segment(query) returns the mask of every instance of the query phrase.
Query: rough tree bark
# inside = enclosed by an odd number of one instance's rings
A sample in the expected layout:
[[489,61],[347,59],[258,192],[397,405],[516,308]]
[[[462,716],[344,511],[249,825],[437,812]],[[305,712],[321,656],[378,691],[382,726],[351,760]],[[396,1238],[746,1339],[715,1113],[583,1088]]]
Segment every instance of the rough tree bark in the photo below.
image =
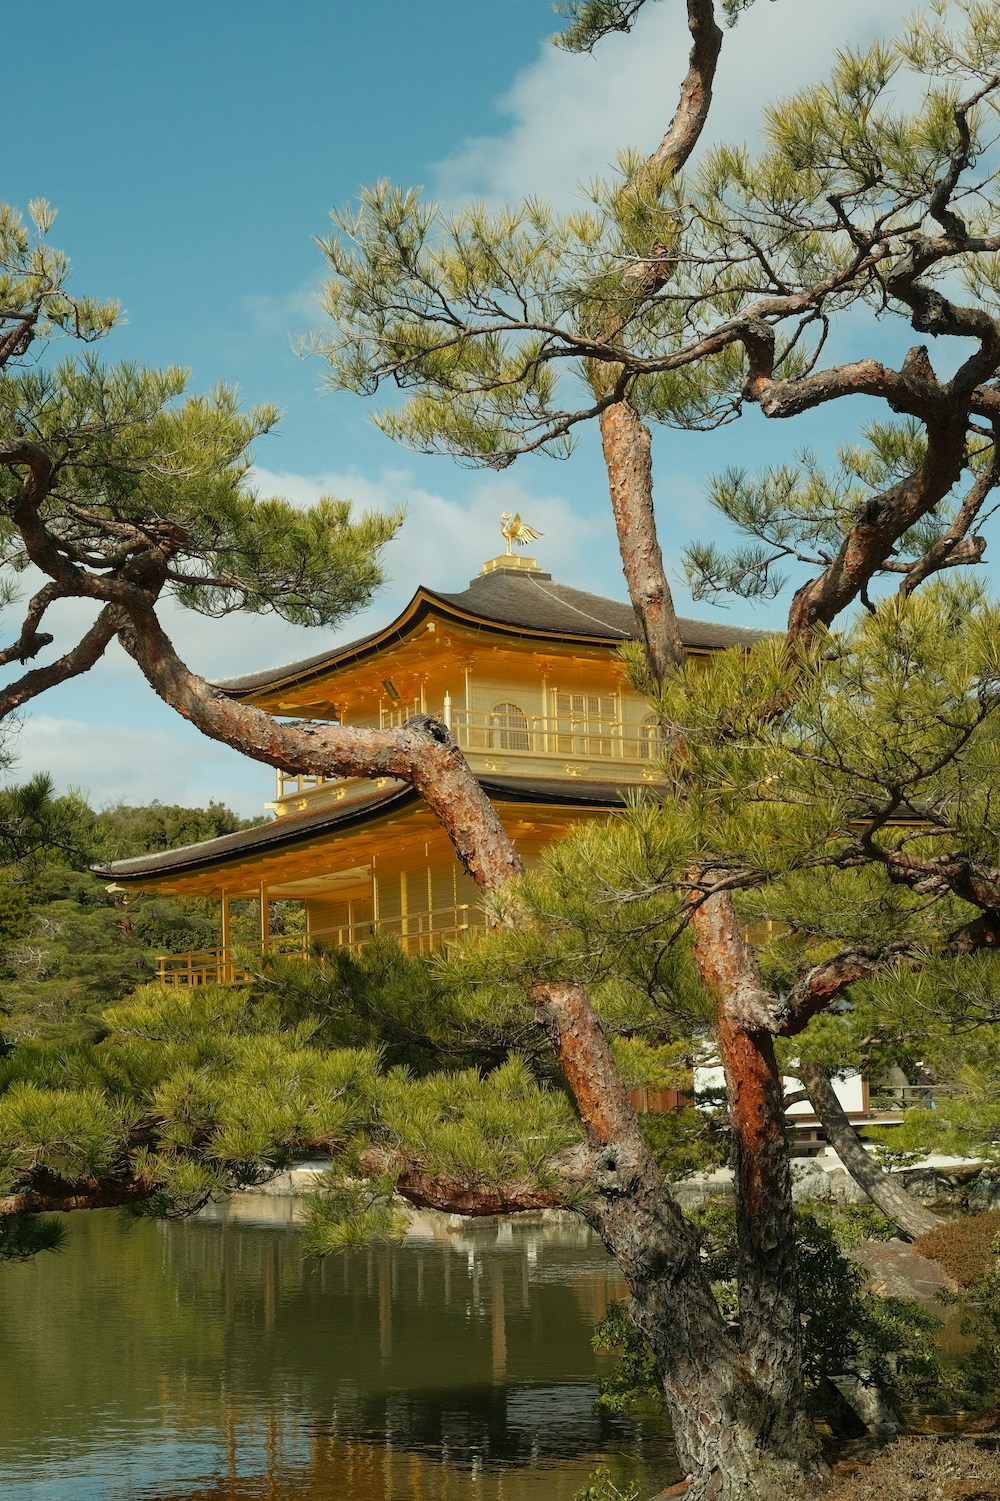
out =
[[639,626],[647,671],[653,683],[663,683],[683,663],[684,655],[671,593],[665,574],[653,506],[651,434],[626,398],[605,408],[599,416],[603,450],[625,577]]
[[[672,596],[664,570],[653,505],[651,434],[624,391],[598,414],[603,451],[626,582],[640,628],[647,671],[653,683],[662,683],[683,664],[684,656]],[[687,22],[692,45],[677,107],[661,142],[637,173],[637,190],[657,174],[674,174],[684,166],[701,137],[711,104],[714,80],[724,35],[717,22],[713,0],[687,0]],[[633,296],[653,297],[669,278],[669,258],[663,258],[660,242],[650,248],[650,259],[629,268],[627,275]],[[620,372],[605,366],[595,371],[597,394],[610,394]],[[600,331],[607,343],[613,343],[620,331],[614,323]]]
[[[692,1501],[780,1501],[819,1494],[825,1474],[803,1406],[794,1266],[794,1231],[781,1093],[771,1039],[821,1008],[843,976],[814,975],[795,998],[796,1015],[761,986],[751,950],[742,942],[729,895],[706,887],[691,909],[699,970],[716,1003],[716,1037],[727,1075],[738,1191],[740,1325],[736,1339],[724,1325],[702,1267],[698,1244],[647,1149],[598,1017],[584,992],[574,985],[540,985],[531,996],[577,1104],[585,1140],[585,1213],[619,1262],[629,1284],[632,1313],[657,1356]],[[740,342],[751,365],[746,394],[771,418],[787,416],[849,393],[868,393],[920,418],[928,428],[927,459],[919,472],[878,497],[856,519],[836,560],[797,596],[789,623],[790,637],[807,641],[815,621],[828,621],[865,586],[903,532],[944,497],[961,469],[966,413],[1000,418],[1000,397],[977,387],[989,360],[969,363],[945,386],[915,351],[898,373],[870,360],[794,380],[773,379],[775,334],[767,319],[812,312],[826,294],[890,252],[859,244],[856,259],[833,274],[829,286],[764,300],[693,348],[653,363],[633,358],[606,339],[592,357],[605,359],[601,429],[625,572],[646,650],[648,676],[662,682],[682,659],[655,523],[648,429],[628,397],[628,378],[681,365]],[[88,575],[52,543],[39,516],[47,458],[37,444],[0,444],[0,462],[29,468],[29,476],[11,511],[31,558],[65,596],[89,597],[129,618],[117,632],[157,693],[205,733],[275,767],[329,775],[396,776],[418,788],[446,830],[462,863],[487,893],[498,893],[522,868],[510,840],[444,727],[426,718],[388,732],[281,723],[212,689],[180,663],[154,614],[166,562],[150,557],[146,577]],[[650,164],[659,173],[680,166],[696,145],[706,117],[721,39],[711,0],[687,0],[692,51],[678,109]],[[398,1186],[417,1201],[448,1194],[449,1184],[430,1185],[416,1164],[399,1164]],[[648,251],[650,275],[632,292],[651,297],[667,282],[662,246]],[[921,303],[915,268],[897,270],[894,294]],[[102,650],[112,615],[105,613],[80,660]],[[11,659],[28,656],[39,635],[30,631],[11,649]],[[482,1195],[461,1201],[465,1212],[496,1212]],[[30,673],[16,686],[22,702],[37,689]],[[60,671],[72,675],[79,663],[64,657]],[[515,1185],[503,1202],[514,1209],[520,1198]],[[457,1201],[466,1186],[449,1185]]]
[[838,1154],[846,1169],[881,1211],[894,1220],[904,1235],[912,1241],[938,1227],[941,1221],[919,1202],[891,1175],[882,1170],[866,1150],[836,1095],[827,1069],[819,1063],[799,1064],[796,1071],[820,1120],[828,1141]]
[[805,1461],[816,1452],[816,1442],[804,1411],[795,1233],[789,1158],[784,1126],[783,1087],[774,1052],[772,998],[762,984],[753,951],[742,936],[729,894],[716,893],[699,902],[691,915],[695,957],[703,981],[716,1001],[714,1033],[725,1073],[729,1111],[739,1259],[738,1278],[741,1346],[751,1363],[756,1379],[768,1393],[778,1424],[787,1426],[787,1439]]

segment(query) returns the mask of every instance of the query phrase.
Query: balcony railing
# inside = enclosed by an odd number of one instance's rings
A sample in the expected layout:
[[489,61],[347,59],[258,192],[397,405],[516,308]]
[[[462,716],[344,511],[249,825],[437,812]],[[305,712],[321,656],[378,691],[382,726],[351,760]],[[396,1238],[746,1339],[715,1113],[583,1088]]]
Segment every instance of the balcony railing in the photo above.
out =
[[232,953],[222,949],[199,951],[167,956],[158,956],[158,979],[160,983],[172,988],[185,988],[200,987],[212,984],[239,984],[248,981],[250,976],[246,969],[235,959]]
[[447,943],[457,940],[481,923],[477,923],[477,910],[468,904],[461,904],[454,907],[415,912],[393,918],[380,917],[378,924],[378,932],[394,937],[406,953],[412,955],[429,953]]
[[295,774],[277,770],[277,800],[310,794],[330,781],[339,779],[332,779],[319,775]]
[[[455,907],[415,912],[378,921],[377,931],[395,938],[404,952],[411,956],[428,953],[459,938],[477,925],[476,910],[467,903]],[[212,984],[247,984],[253,977],[243,958],[230,950],[217,949],[158,957],[158,980],[171,988],[197,987]],[[268,942],[266,951],[270,954],[305,960],[315,944],[357,952],[372,941],[376,928],[368,921],[311,930],[310,934],[274,935]]]
[[490,753],[504,757],[545,757],[640,763],[651,763],[659,752],[659,726],[624,727],[618,720],[578,716],[525,716],[521,719],[494,711],[453,711],[451,731],[463,750],[479,753]]
[[[467,753],[497,757],[510,762],[542,757],[560,761],[614,763],[653,767],[660,750],[660,733],[657,724],[625,727],[617,720],[562,716],[525,716],[523,721],[491,711],[452,711],[450,728],[457,743]],[[311,800],[316,794],[338,784],[359,779],[277,772],[277,802]]]
[[915,1109],[933,1110],[937,1108],[937,1101],[955,1094],[953,1086],[928,1084],[906,1085],[881,1084],[870,1088],[870,1110],[873,1115],[892,1115]]

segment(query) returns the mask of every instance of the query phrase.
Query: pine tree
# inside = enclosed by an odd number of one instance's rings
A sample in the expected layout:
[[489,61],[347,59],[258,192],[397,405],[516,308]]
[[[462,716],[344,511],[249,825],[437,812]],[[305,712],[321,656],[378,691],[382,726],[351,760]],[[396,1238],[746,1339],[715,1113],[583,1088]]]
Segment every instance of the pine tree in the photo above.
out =
[[[392,521],[354,522],[334,504],[303,516],[247,494],[245,447],[271,418],[241,419],[230,394],[181,404],[178,376],[104,370],[91,358],[40,373],[16,363],[51,321],[75,322],[57,272],[41,302],[29,272],[41,250],[9,217],[6,251],[25,311],[8,313],[0,407],[10,553],[46,575],[3,662],[25,661],[49,646],[40,627],[54,598],[90,597],[100,609],[92,629],[51,664],[23,672],[0,698],[6,711],[90,664],[116,634],[157,692],[206,732],[287,771],[401,777],[421,791],[510,934],[516,992],[484,970],[478,990],[519,1033],[532,1067],[513,1056],[490,1074],[381,1075],[374,1055],[302,1057],[303,1035],[251,1043],[228,1012],[216,1067],[175,1087],[142,1047],[119,1063],[122,1101],[147,1086],[168,1129],[152,1156],[137,1155],[135,1105],[115,1104],[110,1071],[90,1100],[90,1129],[75,1115],[81,1096],[25,1082],[5,1093],[9,1204],[35,1207],[79,1173],[84,1203],[164,1193],[197,1202],[207,1172],[244,1182],[294,1140],[324,1140],[345,1167],[325,1231],[334,1242],[347,1222],[384,1225],[385,1191],[473,1214],[561,1201],[586,1215],[620,1263],[663,1384],[692,1501],[815,1495],[825,1479],[805,1404],[794,1234],[777,1041],[795,1039],[861,981],[941,947],[990,945],[1000,917],[1000,870],[967,812],[935,840],[937,774],[979,755],[992,709],[991,615],[977,605],[964,643],[987,690],[946,658],[965,606],[911,594],[936,572],[979,562],[993,486],[1000,355],[995,182],[986,145],[1000,67],[1000,26],[992,6],[961,0],[957,32],[943,2],[894,41],[838,56],[830,79],[771,109],[763,153],[716,145],[688,170],[706,129],[722,36],[711,0],[686,0],[692,50],[678,108],[656,151],[622,156],[618,178],[594,185],[589,211],[560,217],[541,204],[447,214],[385,183],[368,191],[326,242],[331,382],[367,394],[387,381],[413,394],[381,419],[393,438],[498,466],[528,451],[564,452],[581,422],[599,422],[626,578],[643,634],[637,677],[655,697],[672,740],[676,795],[564,859],[592,873],[585,892],[555,865],[556,902],[519,883],[519,859],[443,726],[421,720],[391,731],[288,725],[221,697],[180,662],[155,613],[165,589],[200,611],[277,608],[295,620],[328,620],[372,583],[372,554]],[[751,660],[725,661],[697,693],[686,676],[656,528],[650,466],[651,424],[711,429],[752,407],[774,421],[860,396],[881,407],[830,473],[808,456],[759,476],[722,475],[712,499],[750,538],[732,554],[700,548],[687,561],[697,588],[756,596],[778,590],[782,564],[802,569],[784,636]],[[721,1317],[697,1242],[631,1109],[618,1031],[672,1044],[709,1031],[725,1066],[737,1189],[737,1326]],[[964,342],[955,374],[940,376],[924,343],[889,366],[866,345],[870,307],[920,335]],[[758,957],[742,931],[753,898],[808,912],[800,950]],[[585,49],[634,24],[644,3],[568,3],[568,45]],[[638,883],[626,900],[637,925],[635,954],[603,937],[600,877],[621,899],[623,859]],[[633,1012],[642,922],[657,936],[644,996],[670,995],[656,1030]],[[901,603],[877,609],[866,638],[828,634],[843,610],[895,584]],[[227,1089],[235,1076],[269,1086],[266,1119]],[[902,710],[923,734],[914,751],[888,730]],[[923,82],[919,109],[892,90],[907,71]],[[856,833],[847,771],[871,797]],[[110,315],[80,307],[80,336],[102,332]],[[823,364],[833,324],[853,357]],[[615,952],[621,973],[592,973],[587,960]],[[932,675],[927,692],[907,669],[909,649]],[[547,1052],[563,1087],[553,1092],[535,1061]],[[566,398],[569,371],[585,390],[582,406]],[[80,1141],[53,1166],[52,1140]],[[783,777],[781,803],[767,800],[770,776]],[[853,736],[851,760],[829,736]]]

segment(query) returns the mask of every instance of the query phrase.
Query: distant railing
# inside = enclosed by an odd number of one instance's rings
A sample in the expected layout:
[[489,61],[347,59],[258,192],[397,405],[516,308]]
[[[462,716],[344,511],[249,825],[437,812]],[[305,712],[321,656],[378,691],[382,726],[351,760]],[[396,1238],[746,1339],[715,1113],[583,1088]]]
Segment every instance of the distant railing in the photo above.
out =
[[279,769],[277,773],[277,800],[313,792],[331,780],[339,780],[327,778],[321,775],[313,775],[289,773]]
[[951,1086],[918,1084],[914,1085],[882,1085],[870,1087],[869,1110],[874,1114],[895,1114],[911,1109],[935,1109],[937,1100],[951,1095],[954,1091]]
[[232,954],[222,949],[218,949],[158,957],[158,983],[174,988],[192,988],[215,984],[236,984],[246,982],[250,977],[245,968],[233,959]]
[[405,952],[411,955],[427,953],[459,938],[477,925],[475,919],[476,913],[467,903],[452,907],[414,912],[392,918],[380,917],[377,931],[396,938]]
[[[428,953],[458,938],[476,926],[476,912],[468,903],[452,907],[414,912],[379,920],[377,931],[395,937],[404,952],[411,956]],[[158,957],[158,981],[172,988],[200,987],[210,984],[242,984],[252,980],[252,972],[230,951],[219,949]],[[308,933],[272,936],[265,948],[269,954],[305,960],[314,945],[359,951],[372,941],[376,929],[370,920],[312,930]]]

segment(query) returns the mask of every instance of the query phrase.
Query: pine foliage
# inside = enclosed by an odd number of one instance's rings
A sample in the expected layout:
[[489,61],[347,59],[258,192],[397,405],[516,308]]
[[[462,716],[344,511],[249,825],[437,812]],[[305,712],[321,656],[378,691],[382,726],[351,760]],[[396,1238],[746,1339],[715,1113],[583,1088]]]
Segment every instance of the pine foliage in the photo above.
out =
[[[939,233],[940,188],[964,142],[968,163],[951,195],[969,239],[936,257],[926,279],[963,278],[988,309],[996,306],[994,251],[983,241],[998,206],[987,131],[1000,47],[989,8],[964,0],[955,10],[964,28],[949,30],[942,8],[889,42],[837,53],[829,81],[802,89],[767,111],[764,148],[755,158],[744,145],[721,144],[703,153],[697,168],[672,175],[633,151],[620,155],[615,177],[588,185],[586,210],[562,215],[536,199],[498,209],[477,203],[454,212],[385,181],[363,191],[357,204],[334,212],[332,233],[320,242],[330,273],[323,296],[329,331],[315,336],[334,386],[372,396],[388,385],[407,394],[375,419],[398,442],[499,468],[527,450],[566,454],[578,423],[595,417],[594,401],[571,402],[583,386],[597,397],[614,385],[645,418],[687,428],[711,428],[740,416],[746,403],[748,366],[739,320],[752,314],[776,341],[772,380],[803,383],[814,372],[836,318],[867,307],[911,315],[894,288],[912,246]],[[813,454],[758,476],[724,473],[712,485],[712,502],[757,539],[730,552],[713,547],[691,549],[687,567],[696,592],[769,596],[781,586],[784,563],[828,561],[848,518],[895,473],[919,463],[920,432],[907,418],[869,423],[857,445],[847,446],[829,475]],[[560,41],[572,50],[587,50],[611,31],[630,31],[642,4],[573,2]],[[900,541],[899,557],[918,556],[946,532],[955,508],[946,506]],[[970,445],[966,466],[971,479],[993,450],[987,440]]]
[[[251,481],[255,442],[272,429],[279,415],[272,405],[243,410],[235,390],[220,386],[206,396],[188,394],[188,373],[177,367],[160,370],[104,362],[86,345],[113,332],[117,308],[66,293],[69,262],[47,242],[55,214],[42,202],[31,205],[29,227],[9,204],[0,206],[0,428],[5,436],[4,462],[0,467],[0,598],[5,605],[16,599],[18,575],[53,549],[60,555],[58,584],[35,616],[29,611],[23,661],[49,643],[37,626],[51,600],[69,592],[107,600],[107,580],[136,580],[137,559],[145,588],[168,591],[187,607],[214,617],[236,609],[275,612],[294,624],[332,624],[365,602],[382,579],[377,556],[399,526],[402,514],[356,513],[349,502],[327,496],[307,508],[260,494]],[[79,348],[71,358],[55,358],[56,335],[69,335]],[[23,489],[24,463],[38,460],[33,500]],[[35,509],[26,542],[24,504]]]

